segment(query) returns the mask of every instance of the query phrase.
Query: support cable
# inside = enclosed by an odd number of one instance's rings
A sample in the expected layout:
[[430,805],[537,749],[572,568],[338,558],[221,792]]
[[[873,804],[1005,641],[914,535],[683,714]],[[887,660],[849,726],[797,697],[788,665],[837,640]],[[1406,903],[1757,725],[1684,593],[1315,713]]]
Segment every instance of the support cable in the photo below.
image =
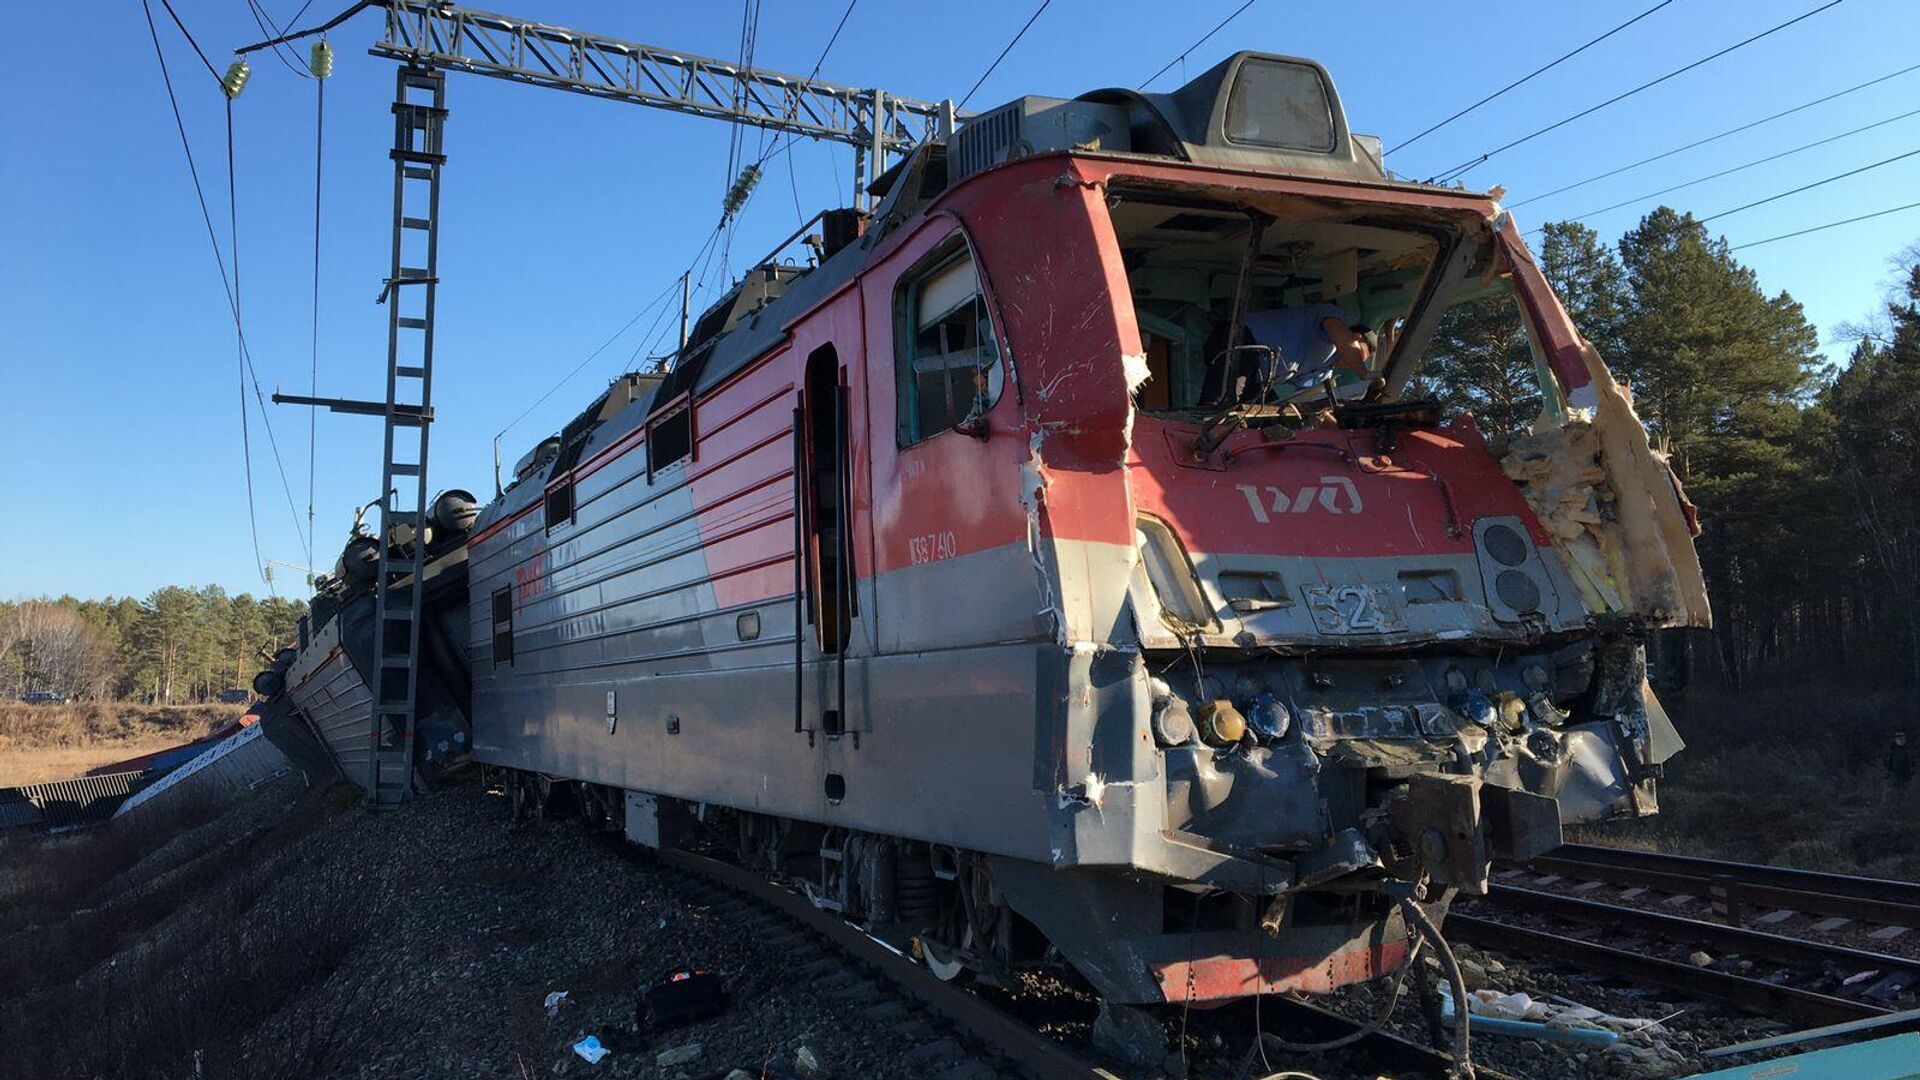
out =
[[[743,125],[733,124],[729,136],[729,152],[723,183],[723,225],[722,258],[723,268],[729,264],[731,245],[737,225],[737,215],[756,185],[760,171],[758,164],[742,171],[745,129]],[[742,19],[738,63],[742,70],[753,70],[760,9],[760,0],[743,0]],[[736,80],[734,91],[734,107],[737,112],[744,111],[746,90],[744,83]]]
[[1894,156],[1809,183],[1695,220],[1695,224],[1702,224],[1766,204],[1893,163],[1920,155],[1920,147]]
[[[1565,221],[1578,222],[1631,205],[1657,198],[1664,195],[1768,163],[1920,114],[1920,109],[1914,109],[1892,117],[1719,171],[1564,219]],[[1542,226],[1528,231],[1539,232],[1545,230]]]
[[[250,531],[258,572],[273,594],[278,595],[261,555],[252,473],[247,394],[247,362],[241,315],[240,268],[237,239],[237,209],[232,122],[232,98],[227,98],[225,106],[226,113],[230,256],[233,272],[230,299],[234,309],[236,336],[236,355],[243,452],[243,463],[248,507]],[[311,557],[305,561],[311,566]]]
[[258,0],[246,0],[250,14],[263,35],[267,38],[277,42],[271,49],[274,56],[289,70],[302,78],[313,78],[313,76],[287,57],[286,52],[290,47],[277,41],[285,36],[280,26],[276,24]]
[[1908,210],[1920,208],[1920,201],[1831,222],[1770,237],[1730,246],[1728,251],[1736,251],[1819,232],[1857,222],[1881,217]]
[[1018,43],[1050,4],[1052,0],[1042,0],[1028,20],[1007,44],[996,58],[956,106],[956,111],[963,109],[974,93],[978,91],[987,79]]
[[1386,151],[1390,154],[1399,151],[1476,110],[1486,104],[1626,29],[1672,3],[1674,0],[1662,0],[1657,4],[1626,21],[1486,96]]
[[1508,209],[1515,209],[1640,167],[1751,129],[1819,105],[1857,91],[1868,88],[1920,69],[1920,63],[1849,87],[1671,149],[1635,161],[1523,200],[1507,204]]
[[1428,179],[1425,183],[1446,183],[1498,155],[1640,93],[1682,74],[1711,62],[1839,5],[1845,0],[1828,0],[1819,6],[1699,59],[1682,66],[1481,154]]
[[[1920,155],[1920,147],[1909,151],[1749,202],[1733,208],[1697,218],[1687,215],[1668,229],[1644,238],[1649,241],[1658,241],[1672,235],[1684,233],[1707,223],[1878,168]],[[1862,216],[1859,220],[1891,213],[1909,207],[1896,207],[1889,210]],[[1753,242],[1742,246],[1750,246],[1800,234],[1795,233]],[[1850,222],[1841,221],[1802,232],[1816,231]]]
[[625,324],[591,352],[504,426],[495,436],[496,441],[517,425],[606,350],[659,304],[666,300],[680,283],[680,276],[676,275],[667,288],[638,312]]
[[[310,362],[310,397],[317,397],[318,338],[319,326],[322,219],[322,178],[324,135],[324,90],[327,79],[316,71],[316,146],[315,157],[311,351]],[[307,518],[309,542],[315,538],[315,507],[318,406],[309,406],[309,484]],[[316,48],[316,58],[327,43],[324,38]]]
[[1256,0],[1246,0],[1241,5],[1185,50],[1171,59],[1160,69],[1137,85],[1135,89],[1142,90],[1184,60],[1252,6]]
[[[260,407],[282,480],[283,488],[287,493],[290,511],[292,507],[291,490],[280,460],[270,421],[266,416],[264,401],[245,338],[233,285],[228,276],[225,257],[222,253],[206,199],[204,188],[184,125],[184,121],[152,14],[149,0],[142,0],[151,38],[190,175],[230,312],[235,322],[242,358]],[[162,6],[174,17],[174,21],[216,81],[220,83],[220,75],[206,59],[192,36],[172,11],[168,0],[161,0]],[[298,535],[298,512],[294,516]],[[312,563],[309,547],[308,564]]]
[[[252,384],[252,389],[290,514],[294,521],[296,538],[301,541],[307,565],[313,564],[311,539],[301,534],[299,515],[267,408],[267,403],[244,336],[241,300],[241,273],[237,237],[237,184],[232,106],[233,99],[226,97],[226,127],[232,269],[231,299],[243,366],[243,373]],[[249,461],[249,486],[251,491],[251,467]]]

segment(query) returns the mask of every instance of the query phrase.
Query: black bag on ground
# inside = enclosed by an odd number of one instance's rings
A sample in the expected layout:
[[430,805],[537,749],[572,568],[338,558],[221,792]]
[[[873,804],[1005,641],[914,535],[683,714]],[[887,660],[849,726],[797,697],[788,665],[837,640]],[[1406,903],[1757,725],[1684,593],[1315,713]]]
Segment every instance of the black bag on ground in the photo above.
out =
[[641,1026],[661,1030],[681,1026],[719,1015],[726,1010],[726,997],[722,981],[718,976],[703,970],[684,969],[670,972],[659,982],[647,989],[642,996],[639,1020]]

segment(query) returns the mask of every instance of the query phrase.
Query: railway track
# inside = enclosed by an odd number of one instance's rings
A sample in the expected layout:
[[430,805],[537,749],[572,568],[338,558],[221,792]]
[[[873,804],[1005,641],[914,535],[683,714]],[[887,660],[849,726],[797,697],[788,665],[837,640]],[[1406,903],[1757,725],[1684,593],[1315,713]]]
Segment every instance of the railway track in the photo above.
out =
[[1781,923],[1794,914],[1821,917],[1822,932],[1840,931],[1852,924],[1870,924],[1882,928],[1868,935],[1888,942],[1920,928],[1920,883],[1870,878],[1600,846],[1568,844],[1530,862],[1527,869],[1537,875],[1583,883],[1594,882],[1676,898],[1699,898],[1709,901],[1717,918],[1732,925]]
[[[1817,1025],[1883,1016],[1920,986],[1920,959],[1782,932],[1794,915],[1824,915],[1813,927],[1828,933],[1857,919],[1900,930],[1920,923],[1920,885],[1640,852],[1569,845],[1530,863],[1524,871],[1505,871],[1484,899],[1465,905],[1448,919],[1448,933],[1462,940],[1503,951],[1551,958],[1582,968],[1732,1004],[1766,1015]],[[1709,898],[1715,920],[1643,906],[1632,901],[1684,907]],[[1619,903],[1591,898],[1600,884],[1620,887]]]
[[[1114,1080],[1117,1074],[1097,1065],[1085,1051],[1048,1035],[1009,1010],[955,984],[943,982],[921,965],[762,875],[707,856],[685,851],[662,851],[659,864],[689,880],[688,899],[718,908],[750,930],[776,941],[791,940],[797,976],[818,980],[824,993],[839,995],[861,1011],[904,1019],[908,1010],[886,1008],[885,997],[905,998],[951,1029],[956,1040],[930,1040],[929,1049],[945,1045],[944,1056],[933,1055],[922,1065],[951,1065],[939,1074],[959,1080],[1020,1076],[1044,1080]],[[1391,1076],[1408,1079],[1447,1076],[1451,1061],[1448,1053],[1382,1029],[1328,1055],[1316,1055],[1312,1066],[1336,1075]],[[1362,1024],[1320,1006],[1281,997],[1263,1000],[1259,1017],[1260,1029],[1296,1041],[1326,1041],[1355,1033]],[[1250,1044],[1255,1030],[1252,1004],[1246,1003],[1191,1014],[1200,1029]],[[1476,1074],[1484,1080],[1514,1080],[1483,1067]],[[958,1039],[973,1044],[973,1053],[959,1048]]]

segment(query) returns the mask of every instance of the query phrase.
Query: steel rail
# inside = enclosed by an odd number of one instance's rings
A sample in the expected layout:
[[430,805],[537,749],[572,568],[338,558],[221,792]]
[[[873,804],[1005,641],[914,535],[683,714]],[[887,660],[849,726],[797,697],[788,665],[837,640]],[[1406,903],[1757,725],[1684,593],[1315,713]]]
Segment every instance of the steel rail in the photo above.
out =
[[[1809,891],[1750,880],[1740,874],[1745,864],[1719,864],[1727,868],[1708,874],[1664,869],[1554,854],[1537,857],[1526,864],[1528,869],[1544,874],[1630,887],[1638,887],[1672,895],[1711,896],[1717,909],[1724,908],[1726,921],[1740,926],[1743,908],[1784,909],[1802,913],[1835,916],[1879,924],[1920,927],[1920,905],[1827,891]],[[1879,884],[1875,879],[1841,879],[1872,882]]]
[[1595,865],[1633,868],[1701,878],[1732,877],[1746,884],[1835,896],[1841,896],[1920,908],[1920,883],[1852,876],[1815,871],[1592,845],[1567,844],[1553,850],[1548,857]]
[[1095,1080],[1109,1076],[1068,1047],[1035,1030],[971,993],[939,980],[925,968],[834,915],[816,909],[809,901],[748,870],[694,853],[671,849],[658,852],[662,862],[754,899],[817,934],[939,1014],[961,1032],[1000,1053],[1037,1080]]
[[1920,961],[1892,955],[1805,940],[1742,927],[1547,892],[1496,884],[1490,887],[1484,902],[1505,908],[1545,914],[1625,931],[1649,934],[1671,941],[1703,945],[1748,957],[1762,958],[1788,965],[1828,965],[1853,971],[1878,970],[1906,970],[1920,972]]
[[1860,1002],[1627,951],[1548,932],[1455,913],[1449,914],[1445,925],[1451,937],[1487,949],[1560,960],[1585,970],[1614,975],[1631,981],[1659,985],[1694,996],[1727,1002],[1760,1014],[1819,1024],[1838,1023],[1883,1015],[1887,1010]]

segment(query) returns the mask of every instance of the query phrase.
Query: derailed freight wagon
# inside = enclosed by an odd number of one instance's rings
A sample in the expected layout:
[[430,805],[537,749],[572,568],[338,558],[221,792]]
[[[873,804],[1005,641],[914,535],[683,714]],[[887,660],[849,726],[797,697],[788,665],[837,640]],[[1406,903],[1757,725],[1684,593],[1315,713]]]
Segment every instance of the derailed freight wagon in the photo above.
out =
[[[1070,100],[1022,98],[920,148],[878,180],[874,213],[824,213],[812,266],[763,263],[704,315],[665,373],[627,376],[523,460],[465,544],[473,759],[503,768],[518,808],[564,787],[643,843],[665,844],[693,817],[733,831],[745,859],[804,882],[815,899],[912,948],[939,972],[1003,974],[1057,951],[1113,1002],[1182,1001],[1333,987],[1392,971],[1408,953],[1410,917],[1439,916],[1455,892],[1484,889],[1489,858],[1557,844],[1560,824],[1653,812],[1660,763],[1679,743],[1645,682],[1643,641],[1652,628],[1708,623],[1687,503],[1605,367],[1568,319],[1494,196],[1390,179],[1373,140],[1351,134],[1326,72],[1309,61],[1243,52],[1167,96],[1109,89]],[[1544,406],[1531,432],[1494,446],[1473,423],[1409,394],[1444,311],[1490,292],[1510,294],[1527,326]]]
[[421,533],[402,525],[386,540],[397,554],[419,557],[419,573],[399,576],[392,589],[396,604],[403,604],[418,582],[423,590],[420,665],[417,675],[417,721],[411,734],[377,724],[372,708],[377,658],[375,636],[379,540],[357,523],[332,573],[316,580],[316,594],[298,626],[298,639],[254,679],[263,734],[310,778],[337,773],[367,791],[378,781],[424,790],[429,780],[466,757],[470,747],[471,684],[464,635],[468,599],[466,538],[478,511],[473,495],[453,488],[434,498]]

